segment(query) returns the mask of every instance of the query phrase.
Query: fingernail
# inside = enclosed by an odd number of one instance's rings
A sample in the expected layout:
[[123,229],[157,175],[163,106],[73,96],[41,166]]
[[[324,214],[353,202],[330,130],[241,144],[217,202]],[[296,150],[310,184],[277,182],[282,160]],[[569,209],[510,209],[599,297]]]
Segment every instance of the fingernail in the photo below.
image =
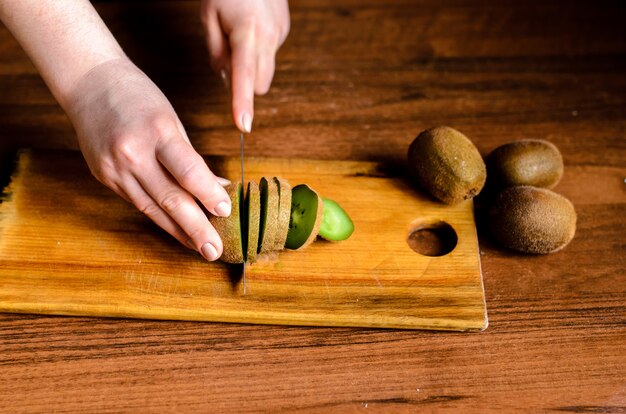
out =
[[244,132],[250,133],[251,132],[252,124],[252,120],[251,116],[247,113],[244,113],[242,116],[242,123],[244,128]]
[[222,68],[220,71],[220,75],[225,86],[225,87],[229,89],[230,88],[230,84],[228,76],[228,74],[226,71],[226,69]]
[[225,178],[216,176],[216,179],[221,186],[223,187],[227,186],[231,184],[231,181]]
[[216,206],[214,210],[217,216],[223,217],[227,217],[230,216],[231,212],[231,204],[226,202],[227,201],[222,201]]
[[201,248],[201,253],[205,259],[209,261],[213,261],[217,260],[218,256],[217,250],[215,248],[212,244],[207,242]]

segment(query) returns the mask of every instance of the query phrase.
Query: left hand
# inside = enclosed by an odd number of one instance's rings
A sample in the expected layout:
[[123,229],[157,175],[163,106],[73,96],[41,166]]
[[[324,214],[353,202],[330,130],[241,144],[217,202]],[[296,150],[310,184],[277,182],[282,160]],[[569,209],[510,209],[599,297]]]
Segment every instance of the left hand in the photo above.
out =
[[290,26],[290,20],[287,0],[203,0],[201,4],[201,17],[205,31],[213,69],[219,74],[225,74],[230,80],[232,88],[232,113],[235,124],[242,132],[250,132],[254,113],[254,94],[264,95],[269,90],[274,73],[276,52],[286,39]]

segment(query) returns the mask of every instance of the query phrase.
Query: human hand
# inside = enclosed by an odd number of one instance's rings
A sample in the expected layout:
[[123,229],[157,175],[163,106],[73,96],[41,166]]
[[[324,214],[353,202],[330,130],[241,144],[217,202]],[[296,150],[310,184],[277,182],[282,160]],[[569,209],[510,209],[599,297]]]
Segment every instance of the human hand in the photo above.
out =
[[231,201],[222,186],[227,180],[217,177],[211,172],[202,158],[192,147],[182,125],[169,102],[159,89],[148,77],[126,58],[109,60],[97,66],[87,73],[76,85],[66,101],[66,108],[77,132],[80,147],[93,175],[100,181],[136,207],[183,244],[198,251],[208,260],[216,260],[222,253],[223,247],[221,239],[194,198],[198,199],[210,213],[220,216],[229,216],[231,211]]
[[212,68],[218,73],[230,79],[232,88],[232,113],[235,124],[242,132],[250,132],[254,113],[253,103],[255,94],[263,95],[269,90],[274,73],[276,52],[286,39],[290,26],[290,20],[287,0],[203,0],[201,4],[201,17],[205,30],[208,47],[210,51]]

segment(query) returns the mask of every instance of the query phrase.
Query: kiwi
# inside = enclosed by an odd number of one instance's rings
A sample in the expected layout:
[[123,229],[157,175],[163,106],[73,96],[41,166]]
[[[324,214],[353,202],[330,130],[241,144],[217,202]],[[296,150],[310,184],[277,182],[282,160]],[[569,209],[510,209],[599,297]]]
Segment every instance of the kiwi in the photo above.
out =
[[354,230],[354,224],[346,212],[339,204],[332,200],[327,198],[323,198],[323,215],[319,230],[319,236],[330,241],[340,241],[345,240],[350,237]]
[[490,186],[497,188],[504,188],[519,185],[528,185],[537,187],[552,188],[559,182],[563,174],[564,165],[561,154],[555,145],[545,140],[520,140],[503,145],[495,149],[487,158]]
[[301,249],[309,245],[316,239],[322,219],[324,206],[322,200],[316,191],[304,184],[296,185],[292,190],[291,211],[288,234],[285,245],[288,249],[297,250]]
[[450,127],[440,126],[423,131],[411,144],[408,152],[409,168],[420,186],[434,197],[448,204],[455,204],[478,195],[484,186],[486,178],[486,166],[480,154],[474,145],[464,134]]
[[260,192],[258,184],[252,181],[248,183],[247,195],[242,217],[247,215],[247,239],[245,239],[245,250],[247,253],[246,260],[248,263],[252,263],[256,262],[257,256],[258,244],[260,228]]
[[221,237],[223,244],[223,252],[220,258],[223,261],[229,263],[243,263],[244,261],[242,230],[240,213],[242,210],[243,197],[242,186],[240,182],[230,184],[225,188],[232,202],[232,208],[230,216],[224,217],[210,216],[209,220]]
[[270,178],[263,177],[260,182],[260,193],[261,209],[258,253],[262,254],[270,252],[274,250],[277,227],[279,204],[278,188],[276,182]]
[[572,204],[568,199],[547,189],[528,186],[516,186],[507,188],[497,196],[494,204],[489,213],[490,225],[493,236],[505,247],[523,252],[537,254],[544,254],[558,251],[565,247],[573,238],[576,230],[576,213]]
[[291,213],[291,199],[292,197],[291,186],[287,180],[279,177],[274,177],[274,180],[278,188],[279,202],[279,206],[276,235],[274,242],[274,250],[282,250],[284,249],[289,229],[289,224]]

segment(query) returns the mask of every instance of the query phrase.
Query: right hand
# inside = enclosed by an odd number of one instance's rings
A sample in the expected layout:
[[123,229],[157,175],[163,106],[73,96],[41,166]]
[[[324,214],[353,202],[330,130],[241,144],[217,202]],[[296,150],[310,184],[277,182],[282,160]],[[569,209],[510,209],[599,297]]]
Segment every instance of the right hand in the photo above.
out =
[[275,72],[275,56],[278,49],[284,42],[290,29],[289,9],[287,0],[202,0],[201,5],[201,16],[211,57],[211,63],[215,71],[230,80],[232,95],[232,113],[235,124],[242,132],[251,132],[254,111],[253,108],[254,94],[262,95],[268,92]]
[[229,216],[231,211],[231,201],[223,187],[228,181],[213,174],[202,158],[193,148],[180,121],[170,103],[155,84],[127,58],[119,58],[101,63],[88,72],[75,86],[67,101],[67,111],[77,132],[80,147],[92,173],[96,178],[132,204],[184,245],[199,252],[209,261],[216,260],[222,254],[223,246],[221,239],[194,198],[198,199],[209,212],[217,216]]

